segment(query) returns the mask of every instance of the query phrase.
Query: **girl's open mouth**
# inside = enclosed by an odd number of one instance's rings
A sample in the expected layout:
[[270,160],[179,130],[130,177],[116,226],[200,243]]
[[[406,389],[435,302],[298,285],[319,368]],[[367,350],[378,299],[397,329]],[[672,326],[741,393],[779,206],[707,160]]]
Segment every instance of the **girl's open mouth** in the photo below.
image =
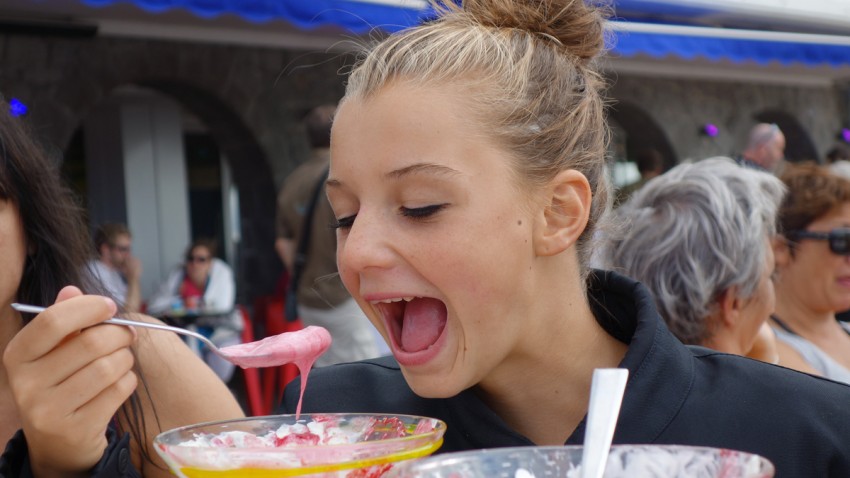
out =
[[381,312],[387,324],[394,343],[402,351],[409,353],[420,352],[427,349],[435,343],[442,333],[445,327],[447,318],[447,309],[444,303],[437,299],[422,297],[406,297],[400,300],[383,301],[373,304]]

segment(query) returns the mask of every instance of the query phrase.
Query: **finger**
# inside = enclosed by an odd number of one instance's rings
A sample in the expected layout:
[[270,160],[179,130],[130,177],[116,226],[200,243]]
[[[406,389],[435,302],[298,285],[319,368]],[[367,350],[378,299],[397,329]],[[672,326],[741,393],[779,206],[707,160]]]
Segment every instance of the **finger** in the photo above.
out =
[[[124,390],[126,394],[125,399],[132,391],[126,392],[126,375],[131,374],[134,361],[132,353],[126,348],[93,363],[78,372],[61,384],[44,389],[38,394],[25,400],[15,397],[21,414],[22,421],[31,433],[37,433],[47,435],[55,434],[57,428],[71,427],[76,425],[76,415],[79,410],[111,388],[119,383],[119,390]],[[91,418],[104,417],[106,421],[113,415],[123,401],[114,403],[104,402],[112,407],[103,409],[101,415],[95,415],[93,409],[88,412]],[[98,420],[95,426],[105,428],[106,422],[101,426]]]
[[26,362],[26,367],[13,375],[12,379],[19,395],[26,395],[28,391],[39,394],[38,390],[57,385],[99,358],[108,356],[120,349],[127,348],[134,342],[135,338],[132,330],[128,327],[106,324],[102,324],[85,329],[80,333],[69,336],[58,346],[37,360]]
[[78,296],[83,295],[81,290],[74,286],[67,286],[60,290],[58,294],[55,302],[61,302],[74,297]]
[[126,402],[136,389],[138,384],[138,378],[134,372],[129,371],[122,376],[108,387],[104,389],[96,396],[75,410],[73,416],[75,421],[82,423],[87,423],[91,421],[103,424],[102,431],[117,412],[124,402]]
[[[128,372],[81,407],[62,416],[55,415],[45,415],[37,421],[23,423],[24,432],[30,444],[34,448],[31,458],[52,464],[53,468],[73,470],[90,468],[101,456],[106,445],[104,431],[118,410],[137,387],[137,376],[132,372]],[[35,451],[41,451],[48,456],[37,457]]]
[[[101,395],[104,391],[109,390],[125,376],[132,371],[135,360],[133,354],[127,347],[104,357],[97,359],[75,373],[53,389],[52,393],[56,393],[56,398],[63,401],[63,407],[73,413]],[[123,399],[116,403],[114,408],[106,408],[110,416],[116,411]],[[131,391],[123,398],[126,399]]]
[[39,314],[16,335],[7,347],[7,353],[11,347],[14,356],[24,361],[31,361],[43,356],[59,345],[68,336],[112,317],[115,311],[115,305],[112,300],[101,296],[84,295],[68,298],[49,307],[43,312]]

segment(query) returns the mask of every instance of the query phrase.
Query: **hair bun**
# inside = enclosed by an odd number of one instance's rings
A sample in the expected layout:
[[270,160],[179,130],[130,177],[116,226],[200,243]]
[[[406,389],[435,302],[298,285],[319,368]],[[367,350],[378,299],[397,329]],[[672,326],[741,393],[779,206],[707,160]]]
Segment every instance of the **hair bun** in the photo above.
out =
[[604,49],[604,24],[609,10],[601,5],[588,4],[585,0],[463,0],[463,10],[477,22],[483,25],[499,28],[516,28],[557,40],[568,52],[585,61],[591,60]]

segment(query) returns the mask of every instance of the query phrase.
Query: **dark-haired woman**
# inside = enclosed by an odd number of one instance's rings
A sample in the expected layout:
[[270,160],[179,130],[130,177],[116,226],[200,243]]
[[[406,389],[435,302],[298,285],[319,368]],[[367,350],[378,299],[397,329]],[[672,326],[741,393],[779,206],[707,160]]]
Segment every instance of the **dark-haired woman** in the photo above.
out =
[[[186,251],[184,264],[176,266],[148,302],[148,311],[152,314],[166,314],[176,312],[183,312],[201,314],[189,325],[208,337],[219,347],[235,345],[241,342],[241,333],[243,326],[241,312],[234,310],[235,300],[235,283],[232,270],[225,262],[215,256],[217,247],[215,242],[206,238],[199,238],[191,243]],[[223,359],[208,349],[195,347],[196,351],[224,382],[228,382],[234,373],[235,365]]]
[[[168,477],[169,471],[153,450],[152,438],[162,431],[190,423],[243,416],[242,411],[225,385],[174,334],[99,324],[118,312],[113,300],[101,296],[84,295],[84,291],[99,290],[85,274],[90,256],[90,242],[82,216],[68,190],[62,185],[55,167],[34,144],[20,120],[7,115],[8,105],[0,100],[0,269],[0,347],[3,351],[3,366],[0,370],[0,435],[7,446],[0,460],[0,477],[127,476]],[[50,306],[38,316],[23,316],[9,306],[14,302]],[[135,314],[139,320],[154,320]]]
[[[436,20],[394,35],[377,45],[353,70],[333,126],[327,193],[337,219],[339,273],[346,287],[388,343],[394,357],[315,369],[303,403],[308,412],[362,411],[432,415],[448,422],[443,451],[518,445],[557,445],[582,443],[592,372],[600,367],[626,367],[630,373],[614,442],[718,446],[754,452],[773,460],[779,477],[850,476],[850,387],[738,356],[683,345],[665,328],[645,287],[618,274],[589,270],[586,259],[595,224],[606,208],[606,134],[600,78],[592,62],[603,47],[604,17],[580,0],[465,0],[462,7],[445,1],[449,12]],[[294,410],[298,392],[293,383],[286,392],[284,409]]]

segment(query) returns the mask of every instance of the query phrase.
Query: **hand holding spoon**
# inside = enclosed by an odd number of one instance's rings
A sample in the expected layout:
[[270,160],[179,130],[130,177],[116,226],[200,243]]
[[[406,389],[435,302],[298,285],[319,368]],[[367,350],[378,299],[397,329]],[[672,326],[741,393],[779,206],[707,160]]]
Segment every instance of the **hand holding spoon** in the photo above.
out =
[[[299,365],[308,363],[312,365],[316,358],[326,351],[331,343],[331,337],[327,330],[313,325],[294,332],[289,332],[265,338],[259,341],[219,348],[205,336],[196,332],[182,328],[160,324],[116,318],[110,318],[102,323],[146,328],[167,331],[191,337],[201,341],[219,356],[243,368],[266,367],[279,366],[288,363],[295,363]],[[12,306],[16,311],[39,314],[47,308],[31,305],[13,303]]]

